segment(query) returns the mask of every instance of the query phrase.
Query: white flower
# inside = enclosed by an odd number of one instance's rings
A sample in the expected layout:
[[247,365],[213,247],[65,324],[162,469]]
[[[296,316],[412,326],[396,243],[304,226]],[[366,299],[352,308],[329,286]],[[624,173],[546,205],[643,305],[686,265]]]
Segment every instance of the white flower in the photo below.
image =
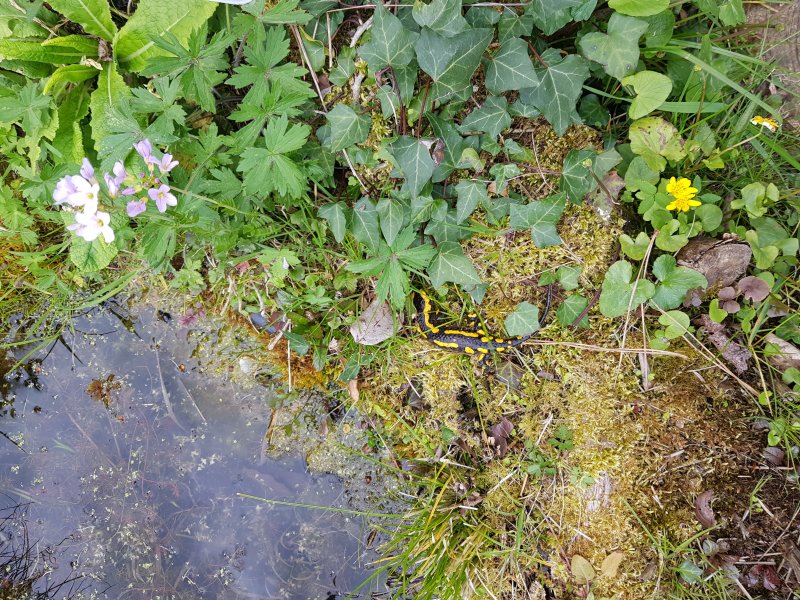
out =
[[93,241],[102,234],[102,235],[107,244],[114,241],[115,237],[114,231],[110,226],[110,217],[109,213],[102,211],[98,211],[96,203],[93,206],[87,205],[86,208],[93,209],[89,211],[85,210],[75,214],[75,224],[67,226],[67,229],[73,231],[79,236],[89,242]]
[[99,183],[92,183],[83,177],[79,176],[71,176],[71,185],[74,191],[67,196],[65,202],[73,207],[83,207],[92,204],[96,207],[98,201],[99,187]]
[[53,199],[56,205],[60,205],[65,202],[69,196],[77,191],[72,182],[72,176],[66,176],[59,180],[53,193]]

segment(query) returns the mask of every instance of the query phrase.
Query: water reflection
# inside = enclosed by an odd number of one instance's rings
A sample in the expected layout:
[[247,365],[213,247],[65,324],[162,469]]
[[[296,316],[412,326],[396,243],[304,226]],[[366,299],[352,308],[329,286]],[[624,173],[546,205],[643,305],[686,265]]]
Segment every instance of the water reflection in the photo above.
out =
[[108,310],[83,315],[43,361],[28,360],[23,368],[7,375],[2,391],[6,399],[0,429],[8,438],[0,440],[0,510],[28,501],[27,535],[53,550],[51,580],[67,579],[74,571],[93,583],[76,597],[121,598],[253,598],[298,600],[342,598],[368,575],[365,562],[375,557],[359,554],[359,541],[366,534],[360,518],[302,508],[264,504],[237,497],[238,492],[304,504],[346,507],[342,485],[335,476],[309,476],[302,458],[275,460],[262,457],[262,439],[270,421],[269,392],[260,386],[245,390],[228,381],[209,376],[192,356],[195,345],[187,328],[169,318],[158,319],[155,310],[145,310],[131,327]]

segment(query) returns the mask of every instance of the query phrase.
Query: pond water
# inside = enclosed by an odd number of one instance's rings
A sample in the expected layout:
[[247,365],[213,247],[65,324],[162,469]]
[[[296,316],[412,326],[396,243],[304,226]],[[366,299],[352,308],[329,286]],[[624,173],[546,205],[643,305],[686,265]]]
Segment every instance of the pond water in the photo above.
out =
[[[350,509],[347,492],[337,476],[309,474],[303,457],[274,459],[263,450],[276,393],[258,385],[246,389],[209,373],[195,357],[198,335],[165,313],[146,307],[131,321],[118,304],[75,318],[58,342],[26,359],[25,367],[7,374],[1,385],[5,404],[0,414],[0,485],[0,543],[27,532],[31,560],[46,560],[31,571],[53,571],[36,585],[42,588],[78,575],[80,585],[65,586],[52,597],[278,599],[299,600],[344,598],[369,576],[369,563],[377,557],[361,549],[369,531],[360,515],[260,502],[237,495],[243,493],[290,503]],[[369,597],[369,586],[356,597]]]

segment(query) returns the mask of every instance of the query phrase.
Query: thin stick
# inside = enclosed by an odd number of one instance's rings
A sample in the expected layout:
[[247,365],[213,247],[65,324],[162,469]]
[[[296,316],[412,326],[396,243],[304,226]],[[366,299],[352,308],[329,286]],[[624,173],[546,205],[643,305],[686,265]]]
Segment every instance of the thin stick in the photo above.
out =
[[593,351],[626,354],[633,354],[642,353],[650,355],[668,356],[685,359],[689,359],[686,355],[672,351],[654,349],[630,348],[610,348],[589,344],[585,344],[570,342],[561,342],[542,340],[527,340],[524,345],[555,346],[562,346]]

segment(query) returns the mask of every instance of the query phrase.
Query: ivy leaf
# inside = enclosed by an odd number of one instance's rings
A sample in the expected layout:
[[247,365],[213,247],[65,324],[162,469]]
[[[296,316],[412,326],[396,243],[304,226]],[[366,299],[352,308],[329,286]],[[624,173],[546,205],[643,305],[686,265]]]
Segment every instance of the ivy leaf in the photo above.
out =
[[436,166],[432,158],[427,145],[422,141],[409,136],[402,136],[389,145],[389,151],[396,161],[406,179],[405,186],[412,196],[416,197],[430,179]]
[[629,109],[629,116],[633,119],[638,119],[645,116],[662,105],[672,91],[672,80],[664,74],[645,70],[622,79],[623,85],[629,85],[633,87],[636,95]]
[[416,44],[417,60],[421,69],[431,76],[433,83],[429,90],[428,102],[442,102],[469,87],[472,76],[480,63],[480,59],[493,37],[493,29],[476,28],[464,31],[448,39],[428,31],[423,31]]
[[246,148],[242,154],[242,159],[237,169],[244,174],[244,182],[246,191],[261,198],[275,191],[282,196],[293,199],[300,198],[306,189],[307,183],[305,175],[296,162],[286,155],[303,147],[310,132],[309,126],[304,124],[289,124],[286,115],[269,122],[263,134],[265,148],[254,147]]
[[510,336],[523,336],[533,333],[539,329],[539,310],[537,306],[533,305],[526,301],[522,301],[504,320],[504,326],[506,333]]
[[422,27],[427,27],[433,31],[445,37],[451,37],[465,30],[469,25],[462,15],[462,0],[433,0],[427,5],[421,0],[416,0],[412,9],[412,15],[415,21]]
[[474,110],[467,116],[458,128],[463,134],[471,131],[484,132],[488,134],[492,139],[496,139],[502,131],[510,126],[512,121],[508,111],[508,102],[506,98],[502,96],[491,96],[486,99],[481,107]]
[[622,14],[637,17],[643,17],[655,15],[666,10],[669,6],[669,0],[609,0],[609,7]]
[[464,285],[480,284],[481,280],[472,263],[464,254],[460,244],[456,242],[442,242],[438,248],[438,253],[427,270],[434,288],[438,288],[448,282]]
[[648,23],[636,18],[624,16],[618,13],[613,13],[609,19],[607,33],[593,32],[586,34],[578,43],[583,56],[602,65],[607,73],[620,81],[636,67],[639,57],[639,38],[648,30]]
[[561,58],[559,52],[547,50],[541,58],[549,65],[546,69],[536,70],[541,83],[536,87],[526,88],[520,91],[520,99],[523,104],[532,105],[539,109],[552,126],[559,137],[563,135],[569,125],[573,123],[580,123],[580,118],[576,110],[577,101],[581,94],[583,82],[589,77],[589,68],[586,60],[576,55],[571,55]]
[[531,15],[536,26],[547,36],[551,35],[573,20],[573,10],[580,9],[585,2],[582,0],[549,0],[546,2],[531,2],[526,8],[526,13]]
[[487,204],[489,200],[486,186],[480,182],[467,180],[461,180],[455,188],[458,198],[456,208],[456,222],[461,223],[467,219],[478,206],[481,203]]
[[347,213],[350,209],[342,202],[324,204],[318,211],[319,217],[326,219],[335,239],[339,243],[343,242],[347,229]]
[[414,57],[414,46],[419,34],[405,28],[400,20],[390,12],[386,10],[382,2],[378,0],[373,17],[373,24],[370,31],[371,39],[359,48],[359,54],[367,63],[371,71],[375,72],[388,66],[394,67],[401,67],[409,64]]
[[487,68],[485,81],[487,89],[493,94],[497,94],[507,91],[518,90],[539,85],[539,79],[533,67],[528,51],[527,43],[519,38],[512,38],[503,42],[499,50],[490,60]]
[[352,215],[352,232],[354,237],[360,242],[364,244],[371,253],[377,252],[380,246],[381,234],[379,225],[378,214],[374,203],[369,198],[363,198],[354,205]]
[[456,167],[460,161],[461,155],[465,145],[464,139],[458,132],[454,125],[438,116],[428,113],[426,116],[435,136],[444,143],[444,158],[436,168],[432,177],[434,183],[444,181]]
[[660,255],[653,264],[652,272],[659,282],[652,297],[655,304],[665,311],[677,308],[682,302],[688,291],[695,288],[705,288],[709,285],[707,279],[700,273],[687,267],[678,266],[675,258],[670,255]]
[[629,262],[622,260],[612,264],[605,276],[599,301],[599,307],[602,314],[608,317],[617,317],[623,315],[629,310],[634,310],[654,295],[655,287],[652,282],[642,279],[637,282],[633,282],[633,267]]
[[[582,294],[572,294],[561,303],[556,311],[556,315],[560,323],[565,326],[571,326],[581,313],[585,310],[588,305],[588,301]],[[577,325],[577,326],[585,329],[589,327],[588,315],[585,315]]]
[[382,198],[378,203],[376,208],[382,233],[386,242],[390,247],[394,242],[396,237],[403,227],[406,210],[399,200],[391,198]]
[[512,204],[510,208],[510,226],[515,229],[523,229],[530,228],[534,243],[538,248],[562,244],[561,239],[557,232],[556,227],[566,204],[566,196],[562,191],[548,198],[532,202],[526,205]]
[[571,150],[565,159],[560,180],[560,189],[566,193],[571,202],[576,203],[582,202],[586,195],[596,189],[600,180],[617,164],[621,161],[621,156],[613,149],[597,154],[593,149],[584,149],[580,150]]
[[330,126],[330,147],[332,151],[338,151],[363,142],[367,139],[371,125],[371,118],[367,115],[358,115],[350,106],[339,103],[327,115],[327,119]]

